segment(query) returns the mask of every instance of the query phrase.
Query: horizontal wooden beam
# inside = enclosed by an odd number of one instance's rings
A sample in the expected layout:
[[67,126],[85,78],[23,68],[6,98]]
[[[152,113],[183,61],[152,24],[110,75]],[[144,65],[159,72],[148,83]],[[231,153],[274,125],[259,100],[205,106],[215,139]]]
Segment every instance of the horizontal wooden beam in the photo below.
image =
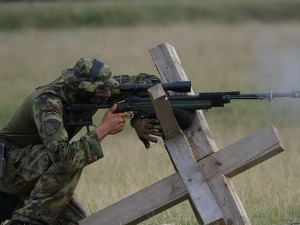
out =
[[224,175],[228,177],[232,177],[278,154],[284,151],[280,139],[278,135],[277,130],[272,124],[261,129],[253,134],[246,137],[228,146],[223,149],[208,156],[200,160],[199,160],[198,164],[203,172],[204,176],[208,182],[214,179],[218,176]]
[[132,225],[137,224],[179,203],[187,199],[188,198],[188,194],[180,175],[177,173],[166,178],[161,180],[142,190],[137,192],[110,206],[100,211],[95,213],[80,221],[79,222],[80,225]]

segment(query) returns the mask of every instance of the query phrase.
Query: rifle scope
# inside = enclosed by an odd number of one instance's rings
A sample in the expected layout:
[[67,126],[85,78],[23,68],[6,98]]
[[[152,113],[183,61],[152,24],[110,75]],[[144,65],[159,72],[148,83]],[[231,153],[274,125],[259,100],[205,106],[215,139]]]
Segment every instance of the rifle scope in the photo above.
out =
[[[176,81],[178,82],[166,83],[162,83],[162,86],[165,91],[184,92],[190,92],[191,90],[191,82],[189,81]],[[120,91],[121,92],[141,92],[145,91],[155,85],[157,84],[137,84],[125,83],[119,85]]]

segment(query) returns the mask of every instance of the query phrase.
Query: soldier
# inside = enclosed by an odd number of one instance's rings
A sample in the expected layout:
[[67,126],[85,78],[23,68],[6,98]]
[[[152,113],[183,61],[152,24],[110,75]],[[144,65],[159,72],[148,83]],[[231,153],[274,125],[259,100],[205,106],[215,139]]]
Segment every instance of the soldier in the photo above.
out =
[[[112,77],[110,69],[108,65],[96,59],[85,57],[81,57],[72,68],[65,69],[57,80],[47,85],[38,88],[25,100],[5,126],[0,131],[0,222],[7,220],[13,225],[32,225],[76,224],[87,215],[74,197],[73,193],[79,180],[83,168],[88,165],[103,157],[102,148],[100,142],[108,135],[115,135],[124,129],[126,118],[130,118],[130,112],[115,113],[116,105],[112,106],[105,114],[97,127],[75,141],[70,141],[79,131],[82,127],[70,127],[64,124],[64,105],[72,103],[95,103],[100,104],[106,102],[110,98],[121,100],[125,97],[118,90],[119,83]],[[161,136],[159,122],[154,119],[143,119],[137,117],[131,120],[131,124],[136,130],[137,134],[147,148],[150,146],[149,141],[157,143],[157,138],[148,134]],[[121,82],[145,83],[152,79],[158,79],[152,75],[140,74],[136,76],[114,76]]]

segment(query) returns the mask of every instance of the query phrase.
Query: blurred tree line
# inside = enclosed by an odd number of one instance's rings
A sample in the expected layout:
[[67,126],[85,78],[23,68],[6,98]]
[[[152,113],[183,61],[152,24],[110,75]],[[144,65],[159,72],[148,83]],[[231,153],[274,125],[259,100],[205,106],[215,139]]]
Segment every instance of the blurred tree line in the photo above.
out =
[[148,24],[166,24],[182,22],[187,22],[191,23],[208,21],[226,23],[238,23],[250,21],[268,22],[289,21],[298,21],[300,18],[300,0],[213,0],[209,1],[203,0],[104,0],[87,1],[73,0],[29,0],[25,1],[17,0],[0,0],[0,29],[41,28],[59,28],[70,27],[93,26],[128,26]]

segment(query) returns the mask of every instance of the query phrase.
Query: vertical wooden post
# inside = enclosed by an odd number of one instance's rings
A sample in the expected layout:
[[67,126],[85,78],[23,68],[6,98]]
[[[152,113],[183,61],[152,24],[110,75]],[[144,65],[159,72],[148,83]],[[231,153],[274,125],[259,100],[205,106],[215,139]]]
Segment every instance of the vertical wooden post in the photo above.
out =
[[[208,184],[222,212],[225,219],[228,224],[243,225],[250,225],[250,222],[243,206],[238,196],[235,191],[232,183],[224,176],[222,176],[209,182]],[[161,76],[164,82],[170,82],[188,80],[179,58],[174,47],[166,43],[164,43],[150,50],[150,53]],[[199,160],[217,151],[217,148],[206,120],[202,112],[198,111],[194,120],[194,125],[185,133],[192,148],[196,159]],[[194,94],[192,90],[191,94]]]
[[179,173],[188,191],[190,198],[196,217],[206,225],[213,224],[226,225],[222,214],[201,172],[193,155],[190,147],[184,135],[181,131],[174,116],[173,111],[161,84],[158,84],[148,90],[155,110],[156,116],[160,121],[164,136],[164,141],[168,152],[173,162],[176,169]]

